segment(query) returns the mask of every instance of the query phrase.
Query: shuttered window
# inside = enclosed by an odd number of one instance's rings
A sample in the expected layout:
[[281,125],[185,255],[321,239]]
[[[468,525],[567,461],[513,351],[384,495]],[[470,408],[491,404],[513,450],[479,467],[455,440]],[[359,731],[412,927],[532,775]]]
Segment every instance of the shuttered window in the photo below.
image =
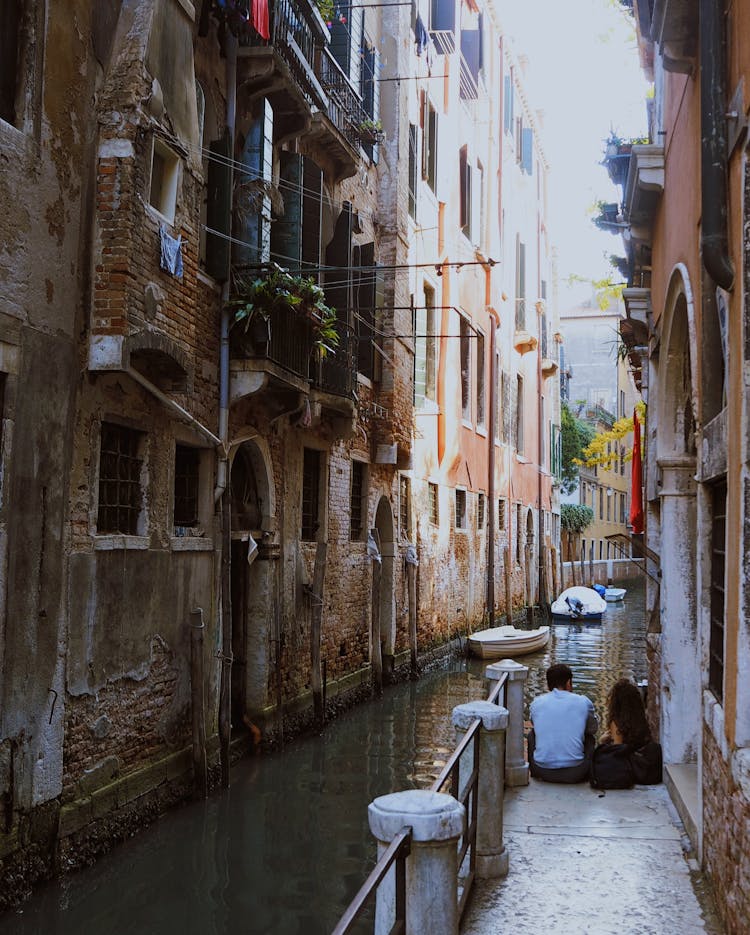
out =
[[725,479],[713,486],[711,491],[712,513],[711,546],[710,622],[709,657],[709,688],[720,702],[723,702],[724,654],[725,628],[724,622],[725,612],[725,572],[727,484]]

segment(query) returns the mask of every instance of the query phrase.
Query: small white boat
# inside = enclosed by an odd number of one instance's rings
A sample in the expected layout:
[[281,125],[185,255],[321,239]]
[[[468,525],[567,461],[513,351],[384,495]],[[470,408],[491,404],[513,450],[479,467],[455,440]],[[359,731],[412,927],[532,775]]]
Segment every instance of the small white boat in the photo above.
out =
[[550,631],[548,626],[544,626],[530,630],[522,630],[509,625],[505,625],[470,634],[468,638],[470,651],[481,658],[504,658],[527,654],[543,648],[549,640]]
[[618,601],[623,599],[626,593],[626,589],[622,588],[607,587],[605,591],[605,601],[610,602]]
[[551,611],[554,617],[562,617],[575,620],[600,621],[607,608],[607,603],[596,591],[590,588],[579,586],[575,586],[565,590],[551,605]]

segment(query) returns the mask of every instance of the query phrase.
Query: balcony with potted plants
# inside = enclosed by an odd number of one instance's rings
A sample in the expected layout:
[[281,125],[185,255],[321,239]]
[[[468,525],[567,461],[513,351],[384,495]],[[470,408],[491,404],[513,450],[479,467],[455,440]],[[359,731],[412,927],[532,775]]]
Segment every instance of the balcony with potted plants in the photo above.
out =
[[235,270],[229,304],[230,312],[230,347],[232,382],[232,397],[236,399],[267,389],[308,393],[311,381],[319,379],[321,361],[330,356],[335,357],[339,348],[340,338],[335,311],[326,304],[324,291],[312,278],[292,274],[273,263],[266,268],[255,271]]

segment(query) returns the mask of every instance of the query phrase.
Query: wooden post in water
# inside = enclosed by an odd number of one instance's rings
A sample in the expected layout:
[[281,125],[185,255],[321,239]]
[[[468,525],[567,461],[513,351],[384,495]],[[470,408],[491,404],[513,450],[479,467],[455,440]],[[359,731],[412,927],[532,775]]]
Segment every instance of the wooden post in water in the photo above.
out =
[[408,594],[409,639],[410,649],[410,663],[411,677],[416,678],[419,670],[417,656],[418,649],[417,642],[417,618],[416,575],[417,567],[415,561],[411,561],[407,554],[406,567]]
[[510,563],[510,547],[506,545],[503,550],[504,572],[505,595],[506,603],[506,623],[510,625],[513,621],[512,592],[512,587]]
[[580,545],[580,562],[581,584],[583,586],[585,586],[585,546],[582,542]]
[[590,546],[589,555],[589,586],[593,585],[594,581],[594,542],[592,541]]
[[313,698],[315,723],[320,727],[323,723],[325,715],[323,701],[321,662],[321,625],[323,602],[323,593],[327,552],[327,542],[319,541],[317,545],[314,565],[312,599],[311,628],[310,636],[311,644],[311,683]]
[[204,625],[202,608],[196,608],[191,613],[192,620],[191,627],[191,698],[192,720],[192,747],[194,774],[194,798],[206,798],[208,789],[205,721],[204,669],[203,665]]
[[376,549],[376,554],[372,556],[372,583],[371,606],[372,656],[372,664],[374,688],[378,695],[382,694],[383,684],[383,675],[380,614],[381,606],[381,587],[382,561],[380,549],[380,537],[377,529],[373,528],[371,532],[371,536],[375,543]]

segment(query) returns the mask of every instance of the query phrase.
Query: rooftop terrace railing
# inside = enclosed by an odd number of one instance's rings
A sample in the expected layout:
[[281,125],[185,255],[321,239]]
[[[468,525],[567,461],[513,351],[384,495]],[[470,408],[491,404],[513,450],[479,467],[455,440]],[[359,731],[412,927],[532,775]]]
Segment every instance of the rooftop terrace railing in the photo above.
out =
[[[452,720],[460,739],[455,750],[429,790],[412,790],[379,797],[369,805],[370,828],[379,841],[380,859],[333,931],[333,935],[347,935],[372,900],[376,900],[375,935],[393,935],[398,932],[428,932],[432,935],[456,935],[476,878],[506,876],[509,858],[502,842],[503,787],[528,784],[528,765],[525,761],[523,730],[523,689],[528,669],[510,659],[488,666],[485,674],[492,687],[486,700],[460,705],[454,709]],[[450,785],[450,796],[441,790]]]

